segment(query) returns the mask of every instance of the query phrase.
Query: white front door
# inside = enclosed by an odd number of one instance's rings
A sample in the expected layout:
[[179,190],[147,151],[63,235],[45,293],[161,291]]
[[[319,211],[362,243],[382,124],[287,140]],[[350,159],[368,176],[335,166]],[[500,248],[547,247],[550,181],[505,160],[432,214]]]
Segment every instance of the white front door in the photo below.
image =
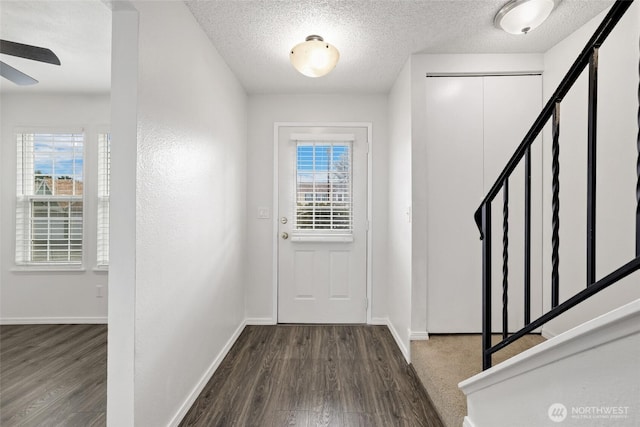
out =
[[278,134],[278,220],[279,224],[278,247],[278,323],[366,323],[367,219],[367,127],[298,127],[280,126]]

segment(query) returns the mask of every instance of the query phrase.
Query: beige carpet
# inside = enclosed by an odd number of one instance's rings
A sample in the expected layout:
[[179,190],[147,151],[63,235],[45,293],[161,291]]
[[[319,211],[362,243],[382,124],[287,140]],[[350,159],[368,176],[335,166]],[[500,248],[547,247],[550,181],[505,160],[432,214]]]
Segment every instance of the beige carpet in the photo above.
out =
[[[466,413],[466,400],[464,395],[458,388],[458,383],[480,372],[482,367],[481,354],[481,336],[477,334],[458,334],[454,335],[431,335],[428,341],[412,341],[411,346],[411,356],[412,362],[417,372],[442,419],[446,427],[461,427]],[[497,353],[493,357],[493,366],[519,353],[544,341],[540,335],[529,335],[524,337]],[[500,337],[496,335],[493,341],[498,342]]]

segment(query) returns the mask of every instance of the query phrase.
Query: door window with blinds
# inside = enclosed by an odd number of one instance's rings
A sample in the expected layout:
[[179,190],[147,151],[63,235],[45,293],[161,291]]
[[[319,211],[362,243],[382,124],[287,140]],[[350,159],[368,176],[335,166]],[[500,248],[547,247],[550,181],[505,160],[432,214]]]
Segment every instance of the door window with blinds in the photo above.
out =
[[313,136],[298,136],[296,141],[296,171],[295,232],[296,236],[331,235],[351,235],[353,227],[352,178],[352,150],[353,138],[348,135],[335,135],[336,140],[318,140],[312,140]]
[[83,253],[84,135],[82,131],[63,133],[17,133],[17,192],[16,215],[16,263],[20,265],[65,264],[81,264]]

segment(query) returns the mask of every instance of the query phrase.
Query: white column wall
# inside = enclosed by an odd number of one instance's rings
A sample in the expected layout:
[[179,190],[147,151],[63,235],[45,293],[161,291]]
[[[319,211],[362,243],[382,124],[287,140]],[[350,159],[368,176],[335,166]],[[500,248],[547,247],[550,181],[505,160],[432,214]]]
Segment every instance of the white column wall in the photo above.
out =
[[[107,271],[96,271],[97,183],[97,134],[109,129],[110,115],[110,103],[109,94],[31,94],[3,93],[0,106],[1,138],[0,197],[3,220],[0,224],[3,238],[0,242],[0,295],[0,323],[107,323]],[[85,136],[84,163],[84,256],[82,269],[77,271],[36,271],[32,268],[20,268],[15,265],[16,156],[16,127],[39,128],[46,130],[70,128],[84,128]],[[102,297],[98,297],[97,286],[102,286]]]
[[[600,50],[598,116],[597,187],[597,249],[596,278],[599,279],[631,260],[634,256],[637,139],[638,43],[640,35],[640,5],[635,1]],[[586,70],[561,104],[560,153],[560,302],[564,301],[586,287],[586,231],[587,123],[588,72]],[[640,297],[640,276],[637,272],[542,327],[544,336],[553,336]],[[544,54],[545,69],[543,88],[545,103],[549,98],[605,15],[605,11]],[[545,311],[550,308],[551,246],[551,132],[548,126],[543,135],[545,139],[544,166],[544,196],[543,279],[545,283]]]
[[[250,323],[276,323],[278,314],[273,312],[273,215],[274,211],[273,200],[273,138],[275,122],[333,123],[346,122],[372,122],[373,181],[372,220],[372,278],[372,315],[373,319],[386,317],[386,274],[387,178],[387,98],[383,95],[265,95],[249,96],[248,145],[247,231],[249,239],[246,262],[247,282],[245,305],[246,315]],[[270,219],[258,219],[258,207],[267,207],[270,213]]]
[[388,250],[388,276],[387,305],[389,325],[400,348],[406,359],[410,360],[411,310],[413,301],[411,272],[412,264],[412,215],[412,174],[416,169],[412,160],[412,150],[411,129],[412,125],[411,108],[411,58],[408,59],[389,94],[389,144],[388,163],[389,171],[388,236],[387,240]]
[[112,173],[110,186],[110,258],[108,323],[107,358],[107,426],[112,427],[130,427],[134,425],[135,320],[136,288],[136,182],[137,152],[138,18],[138,12],[127,2],[115,2],[112,6],[112,40],[111,99],[112,115],[111,170],[118,172]]
[[[177,425],[199,393],[244,325],[244,266],[246,243],[245,189],[246,185],[246,93],[198,25],[188,8],[181,2],[140,2],[132,3],[139,14],[137,109],[122,120],[137,114],[136,166],[134,171],[125,168],[131,182],[118,181],[124,188],[114,189],[114,215],[120,215],[126,222],[123,226],[135,233],[135,250],[128,258],[135,258],[135,270],[131,272],[125,259],[119,267],[118,283],[112,283],[113,287],[134,286],[119,291],[118,308],[133,307],[121,314],[134,317],[128,325],[119,322],[115,345],[109,342],[110,369],[119,366],[130,367],[129,360],[133,356],[133,409],[114,394],[119,390],[129,393],[130,374],[109,376],[110,394],[108,424],[115,426],[148,426]],[[113,171],[119,170],[118,159],[127,165],[134,153],[121,147],[119,158],[114,147]],[[112,236],[114,247],[130,251],[130,236]],[[132,207],[135,211],[135,224],[129,223]],[[135,197],[129,190],[135,182]],[[132,337],[133,353],[127,343]],[[134,36],[128,43],[137,43]],[[131,108],[121,104],[113,107]]]

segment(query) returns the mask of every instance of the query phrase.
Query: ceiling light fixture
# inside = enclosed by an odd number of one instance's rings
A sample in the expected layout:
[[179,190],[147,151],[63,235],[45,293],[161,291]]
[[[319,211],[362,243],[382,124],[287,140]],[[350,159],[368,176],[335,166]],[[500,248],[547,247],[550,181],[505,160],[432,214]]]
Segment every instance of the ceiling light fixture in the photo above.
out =
[[503,6],[494,18],[494,24],[497,28],[502,29],[508,33],[517,35],[526,34],[540,25],[546,20],[555,6],[555,0],[511,0]]
[[332,45],[324,41],[323,37],[316,35],[311,35],[306,37],[306,41],[293,47],[290,52],[290,60],[293,66],[302,74],[309,77],[320,77],[325,75],[334,69],[340,56],[338,50]]

